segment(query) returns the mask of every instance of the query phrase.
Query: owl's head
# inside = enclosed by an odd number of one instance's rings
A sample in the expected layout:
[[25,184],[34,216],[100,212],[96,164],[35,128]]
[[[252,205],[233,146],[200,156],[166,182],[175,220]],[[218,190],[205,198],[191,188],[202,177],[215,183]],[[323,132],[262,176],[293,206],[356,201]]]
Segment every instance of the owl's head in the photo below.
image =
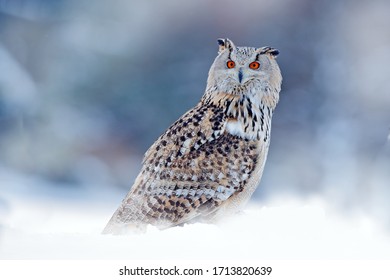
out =
[[248,47],[236,47],[232,41],[228,39],[218,39],[219,48],[218,55],[214,61],[210,69],[207,84],[207,91],[220,92],[237,95],[242,94],[257,94],[260,92],[272,92],[279,93],[281,86],[282,77],[276,59],[279,51],[273,48],[267,47],[258,48]]

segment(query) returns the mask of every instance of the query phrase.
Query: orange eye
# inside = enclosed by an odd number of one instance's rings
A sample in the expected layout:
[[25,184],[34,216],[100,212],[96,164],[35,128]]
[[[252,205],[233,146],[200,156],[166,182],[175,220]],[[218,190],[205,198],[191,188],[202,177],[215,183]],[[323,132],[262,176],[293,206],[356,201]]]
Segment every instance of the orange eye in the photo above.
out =
[[235,62],[231,60],[229,60],[226,65],[227,65],[228,69],[229,67],[230,69],[235,67]]
[[255,62],[250,63],[249,67],[252,69],[258,69],[260,67],[260,63],[255,61]]

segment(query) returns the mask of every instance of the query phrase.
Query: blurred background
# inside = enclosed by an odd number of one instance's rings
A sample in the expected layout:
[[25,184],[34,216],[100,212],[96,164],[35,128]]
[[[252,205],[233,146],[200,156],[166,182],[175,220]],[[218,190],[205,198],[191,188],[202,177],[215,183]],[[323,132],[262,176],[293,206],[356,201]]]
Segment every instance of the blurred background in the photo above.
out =
[[341,213],[364,213],[390,229],[390,28],[390,2],[386,0],[362,1],[260,0],[226,1],[181,1],[177,0],[157,1],[100,0],[96,1],[0,0],[0,219],[0,229],[3,220],[14,211],[13,199],[23,196],[31,196],[38,201],[62,201],[65,208],[77,199],[88,205],[91,197],[99,197],[94,207],[110,204],[109,217],[127,192],[139,170],[144,152],[168,126],[199,101],[205,89],[208,70],[217,53],[217,37],[228,37],[241,46],[271,46],[281,50],[278,60],[284,77],[281,98],[273,119],[271,146],[261,186],[253,198],[263,204],[270,199],[287,195],[306,199],[319,195]]

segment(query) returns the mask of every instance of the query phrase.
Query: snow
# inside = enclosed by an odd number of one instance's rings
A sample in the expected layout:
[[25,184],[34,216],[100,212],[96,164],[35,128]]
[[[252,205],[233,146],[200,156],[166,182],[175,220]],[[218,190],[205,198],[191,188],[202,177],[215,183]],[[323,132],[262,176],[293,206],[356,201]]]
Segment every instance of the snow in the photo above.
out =
[[0,259],[6,259],[184,259],[335,259],[388,259],[390,255],[390,239],[387,232],[379,227],[369,216],[354,214],[345,215],[332,208],[330,203],[321,198],[301,199],[294,197],[280,197],[262,202],[253,201],[244,212],[227,219],[220,225],[194,224],[172,228],[162,231],[150,226],[145,234],[122,236],[101,235],[102,230],[124,195],[123,190],[118,190],[105,186],[99,186],[79,188],[62,185],[55,186],[44,180],[15,173],[9,170],[0,169]]

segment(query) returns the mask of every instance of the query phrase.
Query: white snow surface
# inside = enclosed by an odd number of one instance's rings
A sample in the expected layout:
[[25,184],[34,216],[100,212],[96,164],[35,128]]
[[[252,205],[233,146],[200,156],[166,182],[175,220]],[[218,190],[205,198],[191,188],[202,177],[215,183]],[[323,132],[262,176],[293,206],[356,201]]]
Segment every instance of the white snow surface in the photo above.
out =
[[387,232],[376,224],[370,217],[356,214],[340,214],[321,198],[306,200],[290,197],[281,197],[272,200],[259,202],[253,201],[244,212],[227,219],[220,225],[200,224],[192,224],[161,231],[150,226],[145,234],[122,236],[102,235],[101,231],[125,194],[121,191],[102,186],[79,188],[69,188],[69,186],[53,186],[45,181],[0,170],[0,259],[182,259],[347,259],[390,259],[390,239]]

